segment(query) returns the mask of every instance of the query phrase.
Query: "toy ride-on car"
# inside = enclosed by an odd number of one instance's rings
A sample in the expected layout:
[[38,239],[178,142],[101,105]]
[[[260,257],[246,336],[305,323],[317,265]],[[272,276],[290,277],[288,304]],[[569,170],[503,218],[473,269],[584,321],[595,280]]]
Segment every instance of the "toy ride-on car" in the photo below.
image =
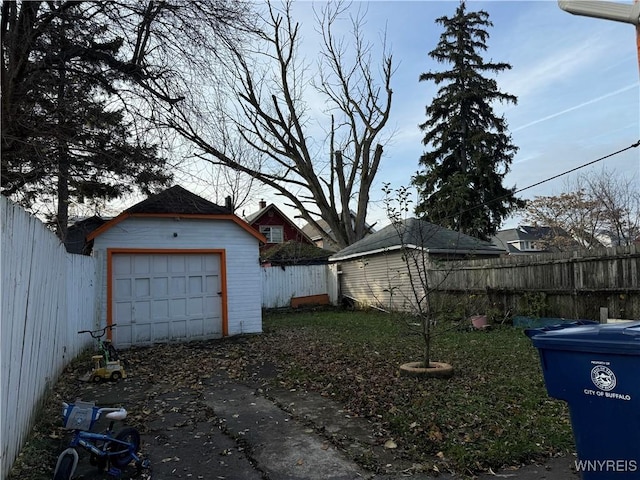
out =
[[81,377],[80,380],[98,383],[104,380],[118,380],[127,376],[124,368],[119,360],[115,361],[105,361],[104,355],[92,355],[93,369]]
[[96,340],[97,348],[102,354],[92,356],[93,369],[88,372],[79,379],[83,381],[90,381],[98,383],[104,380],[118,380],[127,376],[124,367],[119,358],[119,354],[113,345],[110,339],[102,340],[108,329],[111,331],[116,325],[112,324],[100,329],[91,331],[87,330],[80,331],[77,333],[89,333],[92,338]]

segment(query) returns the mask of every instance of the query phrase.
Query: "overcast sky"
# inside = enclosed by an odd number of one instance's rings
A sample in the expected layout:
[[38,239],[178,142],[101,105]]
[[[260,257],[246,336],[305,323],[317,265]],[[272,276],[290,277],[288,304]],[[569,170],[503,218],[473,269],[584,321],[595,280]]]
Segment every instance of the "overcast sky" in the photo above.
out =
[[[467,9],[488,11],[492,24],[485,60],[509,63],[513,68],[498,75],[497,82],[501,91],[518,97],[518,105],[495,105],[495,112],[506,117],[513,142],[519,148],[504,186],[521,189],[629,146],[640,140],[640,85],[634,26],[627,24],[572,15],[560,9],[556,1],[467,1]],[[442,27],[434,22],[437,17],[454,15],[458,0],[439,1],[389,1],[355,2],[353,6],[367,8],[366,36],[376,44],[384,31],[396,65],[392,86],[394,94],[388,133],[394,133],[386,148],[377,183],[372,187],[369,223],[377,222],[379,226],[387,223],[381,203],[383,182],[390,182],[393,187],[407,185],[419,167],[418,160],[424,149],[418,124],[425,121],[425,108],[437,91],[432,83],[418,81],[420,73],[448,68],[432,61],[427,54],[437,46]],[[294,10],[296,20],[302,23],[304,55],[312,59],[316,57],[319,43],[314,33],[313,10],[323,4],[297,1]],[[635,148],[589,167],[598,171],[604,168],[640,178],[640,148]],[[565,188],[566,176],[524,191],[519,195],[524,198],[561,193]],[[281,197],[264,194],[265,200],[274,203],[291,216],[296,213],[283,207]],[[504,222],[503,228],[511,228],[519,222],[517,217]],[[257,205],[244,207],[247,214],[257,210]],[[195,185],[193,191],[214,200]]]

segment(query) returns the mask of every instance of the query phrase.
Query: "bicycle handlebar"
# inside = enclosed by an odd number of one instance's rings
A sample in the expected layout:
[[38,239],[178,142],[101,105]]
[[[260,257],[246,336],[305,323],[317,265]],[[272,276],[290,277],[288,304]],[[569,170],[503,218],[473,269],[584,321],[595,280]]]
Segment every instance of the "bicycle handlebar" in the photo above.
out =
[[[127,415],[127,410],[123,407],[99,407],[97,411],[96,420],[105,412],[108,419],[109,418],[115,420],[123,420]],[[69,406],[69,404],[63,401],[62,401],[63,409],[67,409]],[[109,415],[114,413],[116,415]]]
[[[91,331],[89,330],[84,330],[76,332],[79,334],[84,333],[88,333],[92,336],[91,337],[96,339],[100,338],[106,334],[107,329],[111,330],[118,324],[111,324],[113,325],[108,325],[101,329]],[[99,334],[97,333],[102,332]]]

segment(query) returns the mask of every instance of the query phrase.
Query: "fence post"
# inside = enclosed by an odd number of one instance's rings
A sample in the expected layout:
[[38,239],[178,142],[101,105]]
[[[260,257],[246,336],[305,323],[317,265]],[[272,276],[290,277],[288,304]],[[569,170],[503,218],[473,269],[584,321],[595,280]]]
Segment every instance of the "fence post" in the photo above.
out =
[[326,270],[327,282],[327,293],[328,293],[331,305],[337,305],[339,288],[338,285],[338,267],[335,263],[333,264],[328,264]]
[[600,307],[600,323],[603,324],[608,323],[608,308],[606,307]]

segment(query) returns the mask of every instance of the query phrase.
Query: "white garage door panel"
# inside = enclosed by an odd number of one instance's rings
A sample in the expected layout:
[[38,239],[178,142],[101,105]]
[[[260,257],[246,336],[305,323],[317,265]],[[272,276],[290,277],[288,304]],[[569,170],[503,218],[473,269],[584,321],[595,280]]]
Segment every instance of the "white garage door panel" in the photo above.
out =
[[112,263],[114,270],[124,275],[131,273],[130,269],[131,265],[130,258],[127,256],[123,256],[117,255],[112,258]]
[[169,334],[170,330],[170,326],[168,321],[162,321],[154,323],[154,337],[157,342],[168,342],[170,339]]
[[222,310],[220,268],[220,256],[216,254],[114,254],[112,259],[113,275],[113,323],[118,324],[113,339],[118,346],[141,345],[160,342],[202,339],[222,336]]
[[114,282],[114,294],[119,298],[124,298],[131,297],[132,290],[131,287],[131,279],[127,278],[117,278]]
[[163,299],[161,300],[154,300],[152,304],[152,317],[158,321],[162,320],[166,321],[170,318],[169,315],[169,303],[168,299]]
[[134,330],[136,334],[134,340],[134,344],[138,345],[143,344],[147,344],[151,342],[151,326],[148,324],[138,324]]
[[132,341],[131,332],[132,330],[130,326],[118,325],[116,330],[114,330],[113,339],[114,343],[118,346],[122,346],[133,345]]
[[171,329],[172,334],[172,338],[178,340],[186,339],[187,336],[186,321],[175,320],[177,321],[172,322]]

